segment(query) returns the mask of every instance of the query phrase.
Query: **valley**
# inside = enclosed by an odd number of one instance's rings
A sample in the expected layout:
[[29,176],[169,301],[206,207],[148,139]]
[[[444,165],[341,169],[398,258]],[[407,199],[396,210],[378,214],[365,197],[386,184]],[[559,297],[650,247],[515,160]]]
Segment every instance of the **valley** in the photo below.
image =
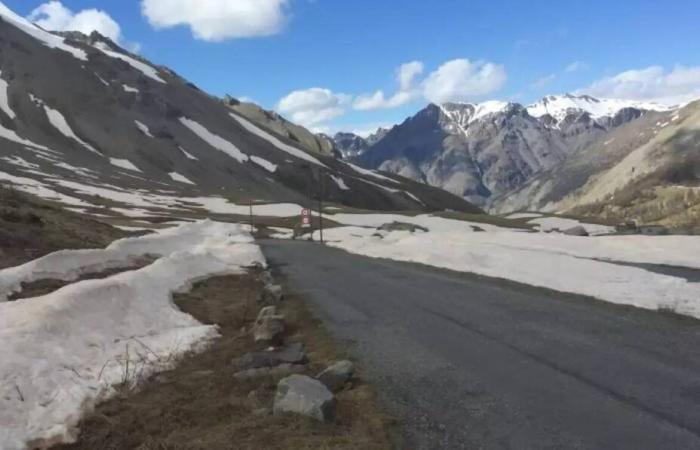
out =
[[[395,70],[396,93],[384,89],[353,94],[317,87],[291,92],[270,108],[267,83],[310,73],[290,50],[254,77],[264,101],[221,93],[221,84],[237,93],[251,59],[235,59],[237,73],[215,71],[255,46],[251,40],[225,44],[192,25],[192,38],[180,28],[198,14],[172,21],[150,15],[162,0],[137,1],[151,33],[173,33],[163,61],[219,45],[219,55],[201,66],[177,65],[187,76],[147,58],[157,41],[131,42],[108,26],[85,27],[75,18],[103,17],[104,10],[58,11],[75,22],[57,29],[49,19],[62,2],[51,2],[28,14],[6,0],[0,8],[0,450],[98,449],[381,449],[700,448],[700,411],[695,400],[700,315],[700,99],[684,94],[607,97],[580,90],[534,98],[533,91],[490,101],[487,96],[508,79],[500,66],[486,61],[452,60],[429,73],[422,61],[405,62]],[[285,1],[265,9],[259,4],[218,14],[269,13],[299,6]],[[221,28],[226,33],[260,25],[260,17]],[[688,71],[668,82],[674,90],[693,83]],[[351,85],[365,80],[357,74],[344,68],[338,79]],[[417,111],[389,126],[388,110]],[[474,83],[480,88],[461,96],[444,93]],[[583,77],[585,63],[579,61],[563,71]],[[312,74],[320,79],[336,67],[322,64]],[[282,45],[263,31],[248,35]],[[201,2],[204,17],[215,2]],[[379,120],[352,122],[363,114]],[[218,20],[207,20],[204,28],[217,28]],[[330,7],[308,2],[307,9]],[[588,90],[605,92],[597,82]]]

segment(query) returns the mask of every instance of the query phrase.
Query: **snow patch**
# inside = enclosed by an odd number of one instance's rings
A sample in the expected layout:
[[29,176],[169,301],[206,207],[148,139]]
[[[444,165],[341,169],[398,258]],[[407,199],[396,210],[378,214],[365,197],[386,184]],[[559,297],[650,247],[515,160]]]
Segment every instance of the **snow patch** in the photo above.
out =
[[[10,119],[14,120],[16,117],[16,115],[9,105],[9,101],[8,94],[9,85],[4,79],[0,78],[0,108]],[[0,76],[3,74],[0,70]]]
[[169,173],[169,175],[172,180],[183,183],[192,185],[196,185],[193,182],[184,176],[175,172],[173,172]]
[[138,94],[140,92],[139,89],[124,84],[122,86],[125,92],[134,93]]
[[250,159],[247,155],[242,152],[233,144],[219,136],[213,133],[197,122],[185,117],[181,117],[180,122],[199,137],[214,148],[223,152],[240,162],[246,162]]
[[388,181],[397,184],[399,183],[397,181],[371,170],[366,169],[347,162],[342,163],[352,168],[355,172],[378,179],[384,181]]
[[38,40],[48,47],[55,48],[69,53],[78,59],[84,61],[88,60],[87,54],[82,50],[66,44],[64,39],[59,36],[55,35],[44,30],[33,24],[24,18],[16,14],[8,8],[2,3],[0,3],[0,16],[5,21]]
[[57,110],[51,108],[44,103],[42,103],[49,121],[53,127],[66,137],[77,142],[86,149],[98,155],[103,156],[100,152],[77,136],[71,128],[62,114]]
[[269,172],[272,173],[276,172],[278,166],[265,159],[257,156],[251,155],[250,160],[257,165],[263,168]]
[[305,160],[312,163],[323,167],[327,167],[320,161],[302,150],[287,144],[283,142],[276,137],[258,127],[249,121],[235,114],[231,113],[229,115],[248,131],[253,134],[267,141],[277,148],[299,159]]
[[[137,383],[135,378],[171,368],[177,359],[188,352],[202,350],[218,333],[215,326],[204,325],[175,307],[172,301],[173,293],[188,290],[192,283],[213,276],[245,272],[245,267],[266,263],[262,254],[242,225],[206,222],[185,225],[143,237],[118,241],[105,250],[69,251],[60,252],[18,267],[0,271],[0,280],[35,279],[40,276],[70,275],[65,278],[120,260],[125,261],[138,255],[159,254],[164,256],[153,264],[137,271],[125,272],[105,279],[78,282],[45,296],[0,304],[0,335],[3,345],[0,349],[0,424],[0,441],[4,450],[26,449],[29,443],[70,442],[80,417],[99,398],[105,398],[115,393],[114,386],[122,382]],[[126,373],[126,360],[141,373]]]
[[137,127],[142,133],[148,137],[153,138],[155,137],[152,135],[148,126],[137,120],[134,120],[134,122]]
[[142,172],[141,170],[128,160],[126,159],[110,158],[109,160],[112,165],[125,169],[138,172]]
[[153,67],[132,57],[113,50],[106,44],[102,42],[96,42],[94,47],[110,57],[124,61],[134,68],[150,78],[161,83],[167,83],[158,75],[158,71]]
[[188,152],[183,148],[180,146],[178,146],[178,148],[188,159],[197,161],[199,159]]
[[350,190],[350,189],[342,178],[338,176],[330,175],[330,176],[340,189],[345,191]]

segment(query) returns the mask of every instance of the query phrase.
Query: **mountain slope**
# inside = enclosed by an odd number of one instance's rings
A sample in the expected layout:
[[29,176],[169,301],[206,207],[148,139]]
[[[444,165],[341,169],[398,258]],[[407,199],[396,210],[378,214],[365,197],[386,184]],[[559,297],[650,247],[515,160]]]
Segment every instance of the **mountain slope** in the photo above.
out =
[[493,208],[500,213],[518,210],[539,210],[594,215],[617,221],[633,219],[645,223],[660,223],[676,228],[692,228],[700,225],[700,108],[700,102],[696,102],[676,111],[649,113],[639,120],[618,128],[583,152],[578,153],[551,170],[543,172],[518,189],[492,201]]
[[344,132],[340,132],[335,134],[332,139],[336,147],[345,159],[351,159],[359,156],[381,140],[389,133],[389,129],[379,128],[373,133],[365,138],[354,133]]
[[247,203],[287,203],[279,207],[260,208],[260,214],[298,215],[298,205],[310,205],[321,188],[327,201],[368,209],[434,209],[476,210],[471,204],[433,188],[355,168],[323,153],[312,153],[288,135],[278,134],[271,124],[255,123],[166,68],[156,66],[123,50],[95,32],[89,37],[74,32],[59,36],[42,30],[0,5],[0,182],[12,184],[23,190],[62,203],[82,212],[106,215],[181,215],[185,213],[226,214],[248,214]]
[[383,139],[360,156],[359,161],[366,167],[381,169],[436,186],[480,204],[486,203],[488,199],[520,187],[538,173],[552,168],[618,126],[637,119],[652,109],[666,109],[660,105],[596,99],[585,96],[564,95],[547,97],[538,103],[525,107],[520,104],[494,101],[480,104],[457,104],[431,105],[392,129]]

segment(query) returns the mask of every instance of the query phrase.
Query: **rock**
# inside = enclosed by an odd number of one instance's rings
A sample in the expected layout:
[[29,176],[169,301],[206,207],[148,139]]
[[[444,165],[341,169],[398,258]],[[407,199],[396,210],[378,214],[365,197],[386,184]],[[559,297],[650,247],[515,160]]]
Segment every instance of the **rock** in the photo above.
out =
[[419,231],[426,232],[430,231],[426,228],[418,225],[401,222],[394,221],[394,222],[384,224],[377,229],[383,231],[389,232],[396,231],[408,231],[412,233]]
[[258,278],[265,286],[270,285],[274,283],[274,279],[269,271],[262,271]]
[[282,377],[297,373],[301,373],[306,367],[302,364],[293,364],[285,363],[274,367],[264,367],[244,370],[234,373],[233,377],[239,381],[244,381],[268,376],[273,377]]
[[331,421],[335,416],[336,403],[335,396],[319,381],[304,375],[292,375],[279,382],[274,402],[273,411],[275,415],[287,413],[292,413],[299,414],[325,422]]
[[277,314],[276,307],[270,306],[262,309],[257,318],[253,327],[253,334],[255,342],[280,342],[282,335],[285,331],[284,316]]
[[575,236],[589,236],[589,234],[586,229],[582,226],[577,226],[573,227],[563,231],[562,233],[566,235]]
[[341,390],[354,374],[354,366],[352,362],[345,360],[333,364],[320,373],[316,378],[326,386],[330,390],[335,393]]
[[280,303],[283,299],[283,290],[281,286],[277,285],[270,284],[265,286],[264,299],[267,303]]
[[275,367],[284,364],[304,364],[307,360],[304,345],[300,343],[295,343],[278,350],[270,351],[254,352],[248,353],[232,361],[234,368],[240,371],[244,370],[268,367]]

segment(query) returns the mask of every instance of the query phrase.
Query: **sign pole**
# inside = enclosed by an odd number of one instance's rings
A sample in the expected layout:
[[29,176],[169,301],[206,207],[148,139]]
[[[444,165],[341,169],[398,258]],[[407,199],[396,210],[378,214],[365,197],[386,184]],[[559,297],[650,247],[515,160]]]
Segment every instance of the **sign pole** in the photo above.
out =
[[249,206],[250,226],[250,230],[252,234],[254,231],[254,224],[253,207],[252,200],[249,200]]
[[324,233],[323,224],[323,182],[322,184],[323,177],[323,173],[324,172],[320,171],[319,182],[319,219],[320,241],[323,245],[324,240],[323,231]]

